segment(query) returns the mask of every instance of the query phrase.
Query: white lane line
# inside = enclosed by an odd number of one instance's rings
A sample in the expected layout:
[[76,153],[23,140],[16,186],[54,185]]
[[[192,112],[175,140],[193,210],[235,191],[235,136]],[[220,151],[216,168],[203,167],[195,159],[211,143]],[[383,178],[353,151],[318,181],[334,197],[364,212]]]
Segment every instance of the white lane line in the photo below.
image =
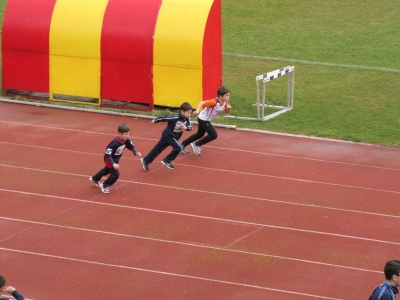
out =
[[282,226],[264,224],[251,222],[234,220],[221,218],[198,215],[192,214],[169,211],[154,209],[132,206],[123,205],[92,201],[93,200],[85,200],[74,198],[64,197],[26,192],[11,190],[4,189],[0,188],[0,191],[2,191],[27,195],[32,195],[42,197],[52,198],[78,202],[87,203],[98,205],[103,205],[113,207],[125,208],[150,212],[182,216],[186,217],[202,219],[220,222],[232,223],[233,224],[246,225],[259,227],[260,226],[267,228],[271,228],[276,229],[306,233],[322,235],[338,237],[348,239],[360,240],[370,242],[387,244],[394,245],[400,245],[400,243],[396,242],[353,236],[320,231],[302,229]]
[[[270,153],[245,150],[239,149],[227,148],[212,146],[207,146],[207,147],[216,149],[220,149],[225,151],[229,151],[229,150],[237,152],[242,152],[252,154],[256,154],[268,156],[280,157],[294,159],[310,161],[314,161],[323,163],[327,163],[353,166],[363,168],[367,168],[380,169],[394,171],[400,171],[400,169],[396,168],[390,168],[377,166],[367,165],[363,165],[351,163],[331,161],[319,159],[308,158],[277,154]],[[97,153],[85,152],[73,150],[48,147],[15,143],[8,142],[4,142],[0,141],[0,144],[22,147],[35,148],[56,151],[61,151],[75,153],[90,155],[99,155],[103,156],[103,153]],[[244,173],[254,175],[261,175],[263,174],[252,173],[248,173],[244,172]],[[228,172],[236,172],[238,171],[222,170]],[[186,166],[195,167],[191,165],[184,165]],[[130,156],[126,158],[131,159]],[[211,169],[210,167],[205,169]]]
[[[341,184],[312,180],[281,176],[264,174],[244,172],[243,171],[227,170],[225,169],[211,168],[199,166],[195,166],[187,164],[178,163],[174,163],[174,164],[192,168],[208,170],[215,171],[230,173],[240,174],[260,177],[264,177],[292,181],[303,182],[317,184],[342,187],[349,188],[365,190],[375,191],[387,193],[391,193],[400,194],[400,191],[387,190],[374,188],[356,186],[352,185]],[[73,151],[67,150],[63,150],[69,152],[82,153],[92,155],[101,155],[99,154],[93,154],[85,152]],[[25,167],[13,166],[4,164],[0,164],[0,166],[12,167],[19,168],[23,168]],[[49,150],[53,148],[46,148],[44,148]],[[128,159],[133,159],[131,158],[128,157]],[[32,169],[30,168],[24,168],[27,169]],[[57,148],[53,150],[58,150]],[[42,171],[46,172],[43,169]]]
[[[374,191],[389,193],[391,193],[400,194],[400,191],[387,190],[374,188],[364,187],[342,184],[334,183],[319,181],[304,179],[295,178],[279,176],[274,175],[262,174],[250,173],[239,171],[219,169],[217,168],[210,168],[199,166],[195,166],[196,169],[203,169],[223,172],[241,174],[255,176],[272,178],[293,181],[303,182],[317,184],[332,186],[343,187],[347,188],[367,190]],[[181,164],[180,165],[189,167],[191,165]]]
[[[255,151],[239,149],[213,146],[206,145],[210,148],[219,149],[227,151],[242,152],[252,154],[257,154],[271,156],[282,157],[302,160],[313,161],[328,163],[353,166],[360,167],[382,169],[387,170],[400,171],[400,169],[398,168],[380,167],[382,166],[367,165],[351,163],[336,161],[320,159],[311,158],[289,155],[285,155],[273,153]],[[113,136],[113,134],[108,134],[99,132],[83,131],[85,130],[67,129],[63,128],[46,126],[21,123],[4,121],[0,121],[0,122],[16,124],[30,127],[33,126],[46,128],[60,130],[64,130],[94,134],[99,134],[104,135]],[[157,139],[146,138],[134,136],[131,137],[134,139],[149,140],[153,141]],[[39,146],[35,146],[19,144],[15,144],[19,146],[33,147],[42,148]],[[64,149],[50,148],[42,147],[46,149],[62,150]],[[1,143],[13,145],[14,143],[0,142]],[[69,151],[74,152],[74,150],[63,150],[65,151]],[[374,146],[372,145],[364,144],[367,146]],[[309,138],[308,136],[304,138]],[[343,142],[339,140],[338,142]]]
[[227,52],[223,52],[223,55],[228,56],[257,59],[277,61],[291,62],[298,63],[313,65],[317,65],[333,67],[342,67],[356,69],[379,71],[389,72],[400,73],[400,70],[396,69],[387,68],[381,67],[368,66],[349,64],[345,64],[325,62],[320,62],[310,61],[299,59],[294,59],[277,57],[261,56],[252,55],[235,53]]
[[[326,209],[336,211],[340,211],[360,214],[364,214],[382,217],[396,218],[400,219],[400,216],[384,214],[372,212],[341,208],[332,207],[312,204],[308,204],[292,202],[280,200],[271,199],[255,197],[224,193],[192,189],[187,188],[175,187],[167,185],[163,185],[152,183],[148,183],[130,180],[119,179],[118,181],[127,183],[145,185],[169,189],[179,190],[197,193],[201,193],[221,196],[238,198],[259,201],[291,205],[322,209]],[[23,167],[0,164],[0,166],[13,168],[17,168],[32,171],[37,171],[47,173],[51,173],[72,176],[89,177],[89,175],[76,174],[56,171],[44,170],[40,169]],[[183,166],[187,166],[182,164],[181,164]]]
[[[250,200],[260,201],[290,205],[306,207],[314,208],[319,209],[324,209],[336,211],[340,211],[352,213],[371,215],[383,217],[398,218],[400,219],[400,216],[372,212],[330,207],[311,204],[306,204],[287,201],[271,199],[239,195],[208,191],[177,187],[168,186],[156,184],[146,183],[135,181],[119,179],[119,182],[150,186],[169,189],[173,189],[191,192],[208,194],[221,196],[228,197],[238,198]],[[58,174],[72,176],[86,177],[90,177],[89,175],[85,175],[77,174],[55,171],[32,168],[23,167],[0,164],[0,166],[13,168],[22,169],[33,171],[41,171],[41,172]],[[180,165],[187,166],[182,164]]]
[[[242,152],[246,153],[263,155],[279,157],[286,158],[303,160],[320,162],[325,163],[329,163],[342,165],[346,165],[358,167],[369,168],[388,170],[396,171],[400,171],[400,169],[398,168],[380,167],[382,166],[367,165],[344,162],[320,159],[303,157],[288,155],[264,152],[252,151],[240,149],[227,148],[214,146],[210,146],[210,148],[219,149],[226,151],[230,151],[229,150],[237,152]],[[399,153],[400,155],[400,150]]]
[[[275,255],[253,252],[233,249],[229,249],[230,245],[226,247],[219,247],[203,244],[184,242],[174,241],[135,235],[112,232],[107,231],[75,227],[62,225],[43,222],[39,222],[5,217],[0,217],[0,219],[17,222],[26,223],[45,226],[68,229],[80,231],[90,232],[108,235],[132,238],[157,242],[173,244],[205,249],[216,250],[255,256],[266,257],[299,262],[319,265],[337,268],[354,270],[356,271],[369,272],[381,274],[381,271],[352,267],[321,262]],[[255,232],[259,230],[264,227],[260,227],[245,236],[246,237]],[[242,240],[244,237],[239,239]],[[235,244],[238,240],[234,242]]]
[[44,257],[48,258],[52,258],[66,260],[76,262],[102,266],[118,268],[138,271],[158,274],[184,278],[189,279],[198,280],[216,283],[227,284],[237,286],[252,288],[271,291],[291,294],[296,295],[306,296],[314,298],[335,300],[339,300],[341,299],[310,294],[278,289],[248,284],[215,279],[195,276],[162,271],[140,268],[121,265],[92,261],[73,258],[47,254],[28,251],[19,250],[0,247],[0,250],[11,252],[26,254]]
[[[87,155],[94,156],[92,155],[104,156],[104,153],[95,153],[72,150],[60,148],[56,148],[40,146],[23,144],[16,143],[4,142],[0,141],[0,144],[2,144],[20,147],[34,148],[48,150],[54,151],[58,151],[74,153]],[[130,159],[129,157],[126,158]]]
[[[116,134],[111,133],[107,133],[91,131],[82,130],[66,128],[57,127],[40,125],[24,123],[17,122],[3,121],[0,120],[0,123],[4,123],[9,124],[27,126],[32,127],[36,127],[50,129],[60,130],[64,131],[68,131],[84,133],[95,134],[111,136],[116,136]],[[155,139],[136,137],[136,136],[133,138],[138,139],[153,140],[157,140],[159,139]]]
[[[222,172],[242,174],[246,175],[266,177],[273,178],[295,181],[314,183],[330,185],[334,185],[353,188],[366,189],[371,189],[379,191],[391,192],[395,192],[400,194],[400,192],[395,191],[375,189],[366,187],[360,187],[333,183],[316,181],[296,178],[286,177],[273,175],[254,173],[239,171],[222,169],[205,167],[201,166],[196,166],[180,163],[176,163],[174,164],[192,168],[210,170],[214,171],[214,170]],[[103,156],[103,153],[94,153],[63,149],[39,146],[33,146],[14,143],[0,142],[0,144],[4,144],[21,147],[25,147],[43,149],[55,151],[61,151],[89,155]],[[396,171],[400,171],[400,169],[387,168],[370,166],[352,164],[348,163],[339,163],[345,165],[350,165],[359,167],[363,167],[381,169]],[[310,160],[322,162],[327,163],[331,163],[323,160],[309,159],[303,159],[306,160]],[[251,154],[255,154],[270,155],[266,153],[254,152],[252,150]],[[226,150],[229,150],[229,148],[212,147],[214,148],[218,148]],[[130,157],[126,157],[126,159],[132,160],[138,160]],[[235,151],[239,151],[250,152],[243,150],[235,150]],[[276,156],[284,156],[282,155],[273,155]],[[294,156],[289,158],[295,158]]]

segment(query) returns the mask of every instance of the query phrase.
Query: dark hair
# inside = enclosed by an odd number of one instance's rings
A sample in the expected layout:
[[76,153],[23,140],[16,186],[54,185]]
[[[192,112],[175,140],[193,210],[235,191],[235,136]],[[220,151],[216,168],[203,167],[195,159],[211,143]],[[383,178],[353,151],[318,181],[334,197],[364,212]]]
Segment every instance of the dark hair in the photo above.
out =
[[118,128],[118,132],[121,133],[125,133],[130,132],[130,127],[127,125],[123,123],[119,125]]
[[387,280],[391,280],[393,276],[393,275],[400,276],[400,261],[398,260],[391,260],[387,262],[384,268],[384,273]]
[[6,283],[5,278],[4,276],[0,274],[0,289],[4,287],[5,285],[5,281]]
[[186,102],[185,102],[183,103],[182,103],[179,109],[181,111],[186,111],[193,110],[193,109],[190,103]]
[[221,86],[220,88],[219,86],[217,93],[218,97],[220,96],[224,96],[225,94],[230,93],[230,90],[227,88],[223,86]]

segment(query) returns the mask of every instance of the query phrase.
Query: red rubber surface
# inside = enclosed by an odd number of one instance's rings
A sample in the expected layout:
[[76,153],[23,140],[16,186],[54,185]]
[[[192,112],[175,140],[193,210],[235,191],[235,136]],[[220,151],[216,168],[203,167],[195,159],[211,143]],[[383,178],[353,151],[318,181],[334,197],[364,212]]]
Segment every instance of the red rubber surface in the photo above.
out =
[[107,144],[116,134],[116,127],[123,121],[131,126],[131,139],[142,154],[146,155],[158,140],[165,124],[151,124],[149,120],[6,103],[0,102],[0,171],[0,243],[1,271],[7,278],[8,283],[16,287],[28,299],[277,299],[367,299],[373,288],[384,280],[382,269],[386,261],[399,257],[400,191],[400,149],[316,139],[218,128],[219,138],[202,148],[202,156],[196,156],[189,146],[190,155],[181,154],[174,163],[175,170],[168,169],[159,162],[169,152],[165,151],[149,167],[149,173],[143,170],[138,157],[126,150],[121,160],[120,178],[106,196],[88,180],[103,166],[102,157]]

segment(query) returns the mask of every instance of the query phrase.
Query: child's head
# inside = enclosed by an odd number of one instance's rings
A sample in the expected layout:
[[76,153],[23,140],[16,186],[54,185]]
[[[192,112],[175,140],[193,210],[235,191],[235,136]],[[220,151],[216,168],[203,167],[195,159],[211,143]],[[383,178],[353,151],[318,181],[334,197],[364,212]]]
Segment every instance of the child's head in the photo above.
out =
[[126,140],[129,136],[130,131],[130,127],[127,125],[123,123],[118,126],[118,135],[121,140]]
[[6,283],[5,278],[4,276],[0,274],[0,291],[5,285],[5,281]]
[[384,273],[387,280],[392,280],[396,282],[397,286],[399,286],[400,284],[400,261],[396,260],[392,260],[387,262],[384,268]]
[[192,113],[193,108],[192,108],[191,104],[187,103],[189,102],[186,102],[182,103],[179,109],[181,114],[182,115],[186,118],[189,118],[191,113]]
[[219,96],[224,96],[226,94],[230,93],[230,90],[227,88],[223,86],[221,86],[220,88],[219,86],[217,93],[219,98]]
[[218,98],[220,101],[221,103],[221,101],[225,102],[229,101],[230,95],[230,90],[227,88],[223,86],[219,87],[217,92],[218,94]]

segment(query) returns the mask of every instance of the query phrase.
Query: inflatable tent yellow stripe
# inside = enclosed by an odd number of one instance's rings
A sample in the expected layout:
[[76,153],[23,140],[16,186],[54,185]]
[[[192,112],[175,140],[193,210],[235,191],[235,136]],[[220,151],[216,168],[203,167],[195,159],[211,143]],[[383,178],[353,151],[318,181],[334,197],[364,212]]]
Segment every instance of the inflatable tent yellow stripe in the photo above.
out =
[[157,21],[154,39],[153,60],[154,105],[177,107],[185,100],[195,106],[202,98],[202,50],[206,24],[213,0],[164,0],[161,7]]
[[95,98],[100,99],[100,83],[101,72],[100,52],[101,32],[103,19],[108,0],[57,0],[53,13],[50,30],[50,99],[54,99],[54,94]]

